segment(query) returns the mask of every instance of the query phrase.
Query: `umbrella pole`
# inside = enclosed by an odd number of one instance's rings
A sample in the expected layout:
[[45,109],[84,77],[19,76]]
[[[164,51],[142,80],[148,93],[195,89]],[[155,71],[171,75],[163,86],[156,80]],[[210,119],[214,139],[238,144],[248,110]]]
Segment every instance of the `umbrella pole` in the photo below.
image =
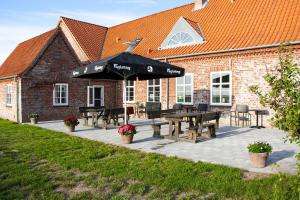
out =
[[127,125],[128,124],[127,117],[127,98],[126,94],[127,86],[127,80],[125,77],[124,82],[124,91],[125,103],[124,107],[125,105],[124,112],[124,124]]

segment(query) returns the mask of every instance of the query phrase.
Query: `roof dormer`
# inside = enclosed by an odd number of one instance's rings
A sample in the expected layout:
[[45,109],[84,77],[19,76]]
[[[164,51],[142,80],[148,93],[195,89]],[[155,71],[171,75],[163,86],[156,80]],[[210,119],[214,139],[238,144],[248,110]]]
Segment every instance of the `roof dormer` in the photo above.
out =
[[161,45],[161,49],[175,48],[178,47],[191,45],[200,44],[204,43],[204,38],[200,27],[198,23],[190,20],[183,17],[180,17],[179,19],[173,27],[171,31],[165,39]]

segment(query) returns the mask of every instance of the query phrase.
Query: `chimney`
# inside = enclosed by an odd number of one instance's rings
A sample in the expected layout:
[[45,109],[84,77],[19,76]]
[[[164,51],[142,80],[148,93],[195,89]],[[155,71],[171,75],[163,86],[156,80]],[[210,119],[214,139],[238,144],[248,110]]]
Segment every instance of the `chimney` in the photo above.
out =
[[194,7],[194,11],[199,10],[206,6],[206,5],[208,2],[208,0],[195,0]]

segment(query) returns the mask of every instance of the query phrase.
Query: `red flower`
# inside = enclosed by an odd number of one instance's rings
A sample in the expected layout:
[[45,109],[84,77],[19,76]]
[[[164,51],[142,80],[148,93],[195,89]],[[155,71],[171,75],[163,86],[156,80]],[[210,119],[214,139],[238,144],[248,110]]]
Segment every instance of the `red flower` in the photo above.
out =
[[119,127],[118,132],[120,135],[125,135],[136,134],[136,126],[135,126],[131,124],[126,124],[128,125],[121,125],[123,126]]
[[65,125],[68,126],[77,126],[79,123],[78,119],[74,116],[70,116],[72,117],[69,117],[65,119],[64,120]]

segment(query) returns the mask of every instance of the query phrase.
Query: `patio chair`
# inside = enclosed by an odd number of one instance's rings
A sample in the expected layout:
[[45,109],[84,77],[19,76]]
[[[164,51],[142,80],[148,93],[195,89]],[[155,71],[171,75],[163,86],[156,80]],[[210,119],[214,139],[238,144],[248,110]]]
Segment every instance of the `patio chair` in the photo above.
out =
[[177,103],[173,105],[173,110],[181,112],[184,108],[183,104]]
[[236,123],[234,124],[239,126],[241,120],[242,122],[242,127],[244,127],[246,121],[246,125],[249,126],[247,125],[251,126],[251,120],[252,116],[249,112],[249,106],[247,105],[236,105],[236,109],[234,111],[230,111],[230,126],[232,126],[232,119],[234,118],[235,122]]
[[163,122],[155,122],[155,118],[161,118],[162,113],[161,104],[160,102],[147,102],[146,105],[146,114],[148,119],[152,119],[152,125],[151,125],[153,129],[153,137],[161,137],[161,127],[162,125],[166,125],[169,123],[165,121]]
[[199,105],[198,103],[197,111],[200,112],[207,112],[208,110],[208,104],[200,103]]

